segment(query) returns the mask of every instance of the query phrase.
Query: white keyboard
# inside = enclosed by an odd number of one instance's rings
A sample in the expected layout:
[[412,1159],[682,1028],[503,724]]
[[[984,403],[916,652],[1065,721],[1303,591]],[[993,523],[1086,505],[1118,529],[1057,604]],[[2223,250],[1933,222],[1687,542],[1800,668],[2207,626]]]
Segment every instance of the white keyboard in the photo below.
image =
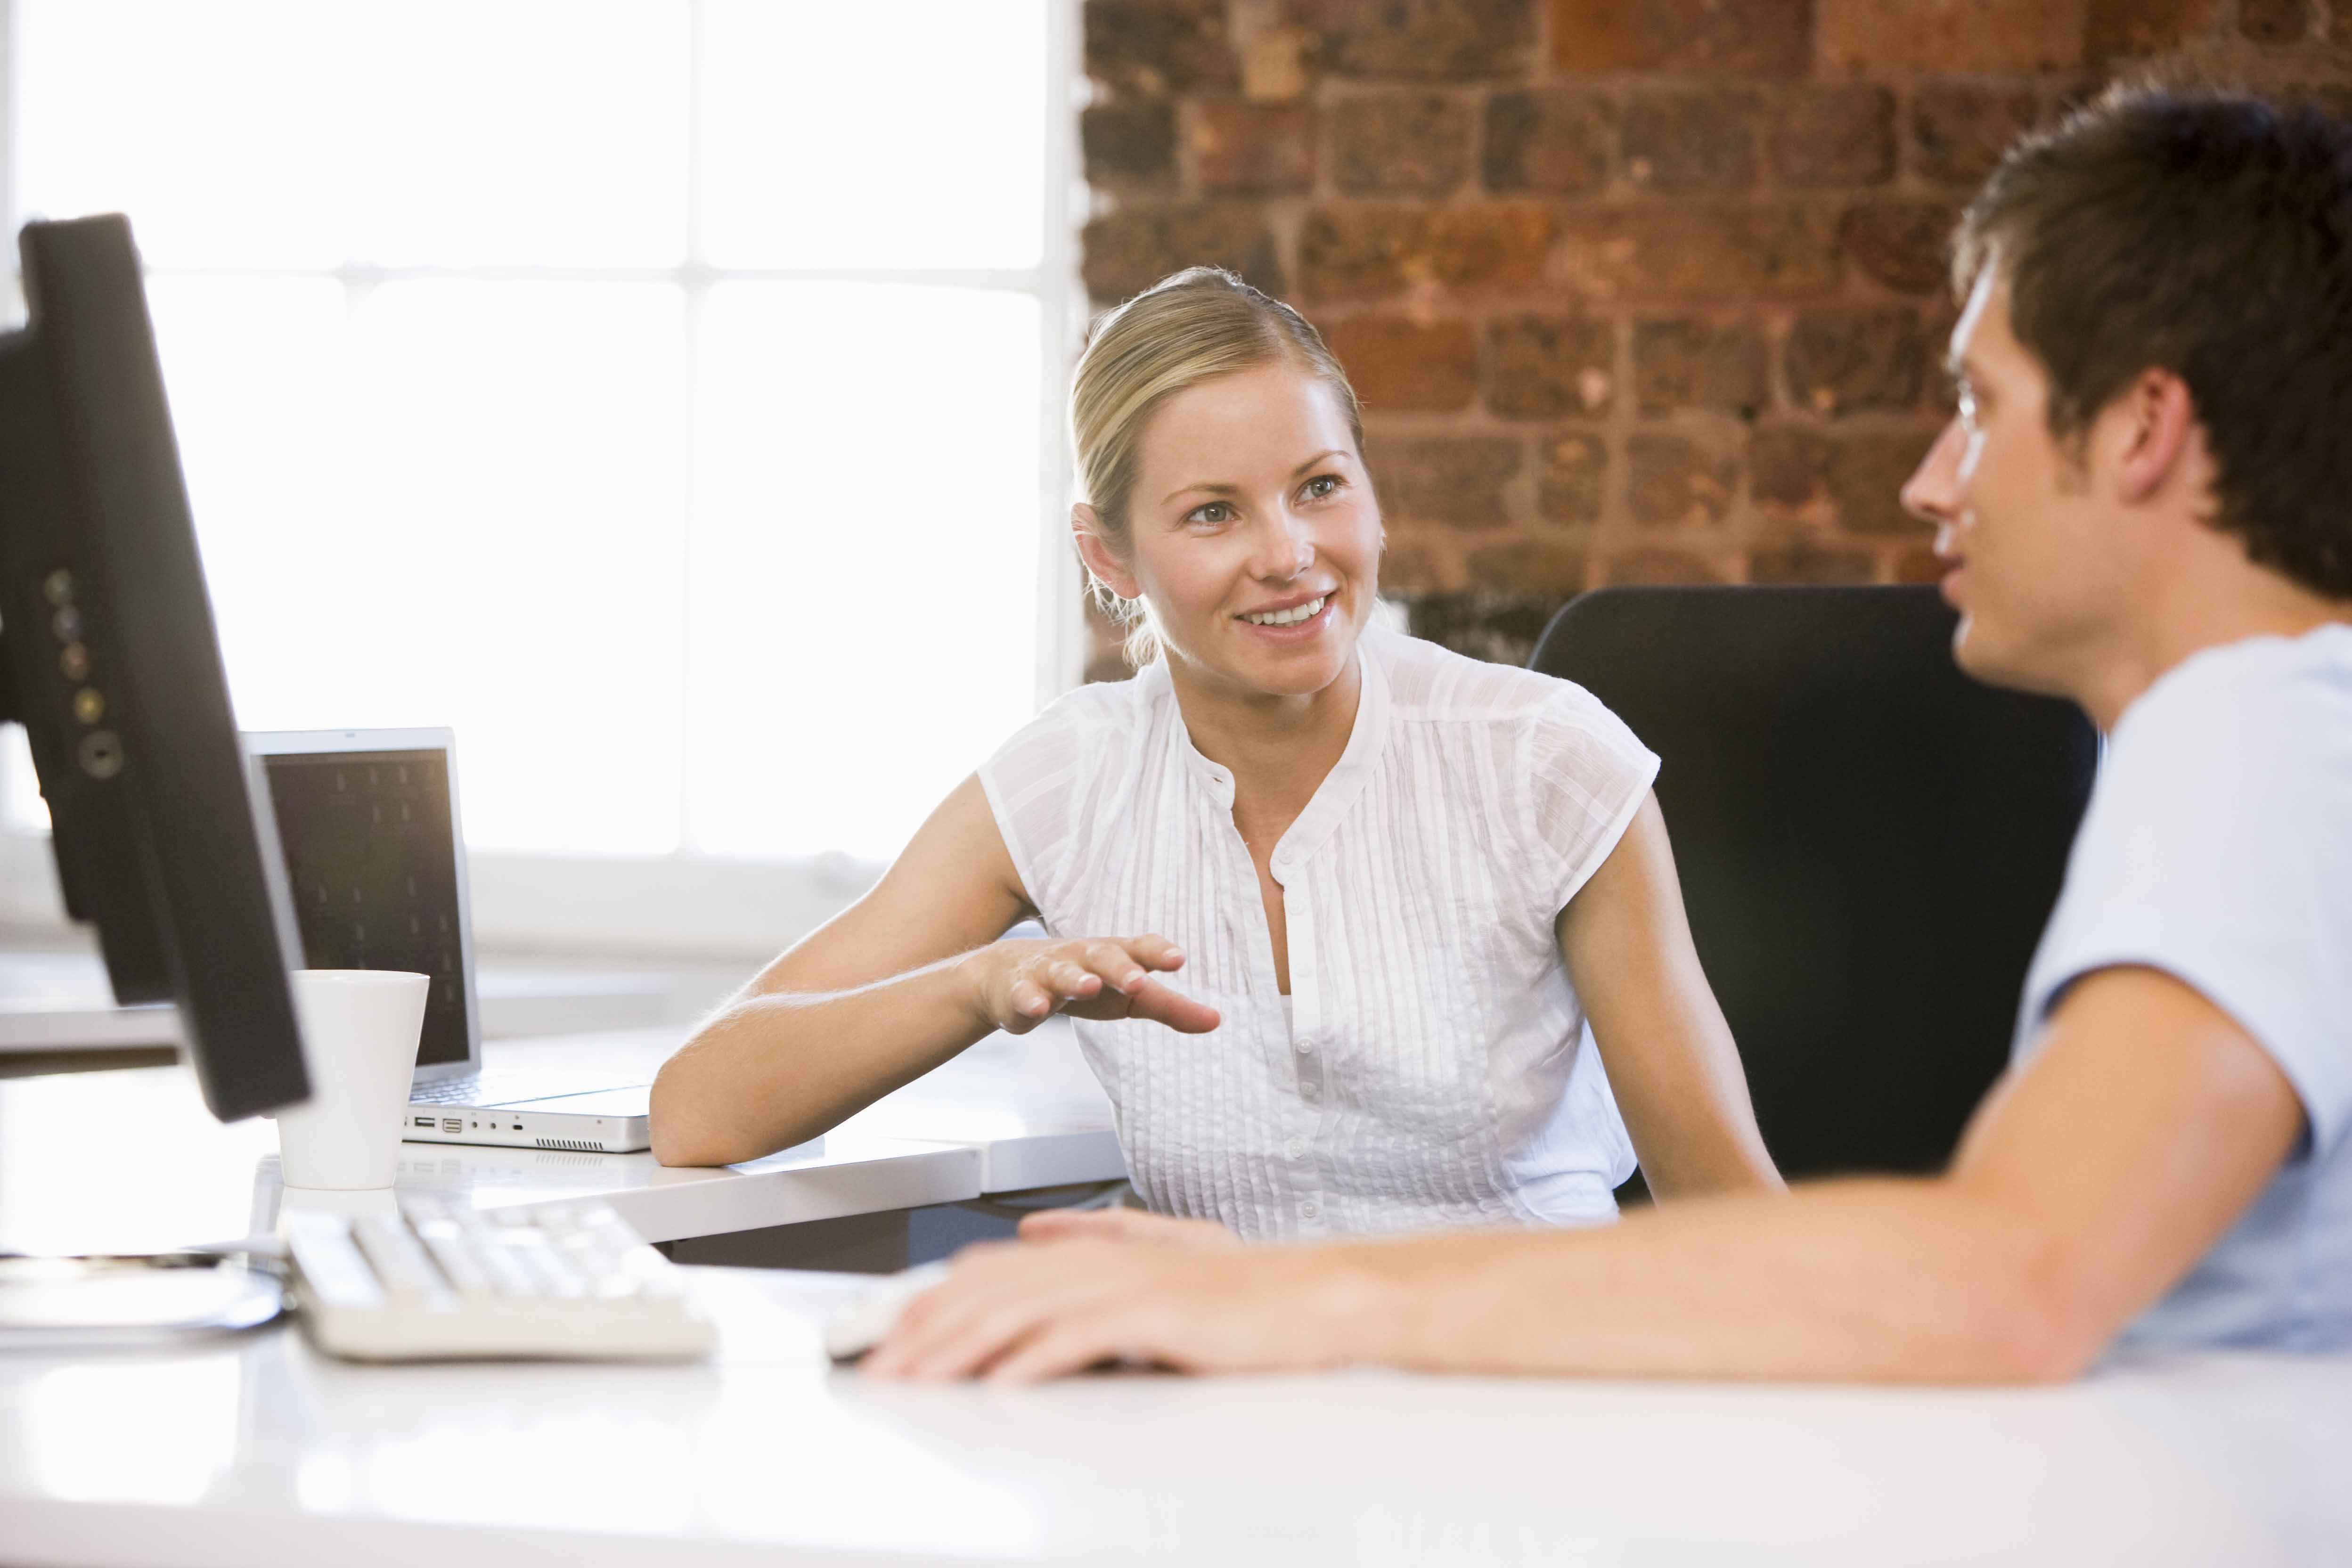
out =
[[283,1215],[300,1321],[312,1341],[330,1354],[367,1361],[509,1358],[677,1360],[705,1356],[714,1342],[710,1323],[694,1308],[677,1269],[603,1202],[562,1202],[488,1213],[422,1194],[402,1194],[399,1211],[352,1216],[291,1210]]

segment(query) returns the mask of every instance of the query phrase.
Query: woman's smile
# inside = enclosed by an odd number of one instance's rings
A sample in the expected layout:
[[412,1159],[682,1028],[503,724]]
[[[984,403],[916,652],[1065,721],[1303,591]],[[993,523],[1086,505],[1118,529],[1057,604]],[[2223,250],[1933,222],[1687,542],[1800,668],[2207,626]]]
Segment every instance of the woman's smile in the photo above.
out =
[[1327,589],[1309,596],[1296,595],[1237,616],[1235,619],[1247,633],[1278,647],[1308,641],[1325,634],[1336,618],[1338,592]]

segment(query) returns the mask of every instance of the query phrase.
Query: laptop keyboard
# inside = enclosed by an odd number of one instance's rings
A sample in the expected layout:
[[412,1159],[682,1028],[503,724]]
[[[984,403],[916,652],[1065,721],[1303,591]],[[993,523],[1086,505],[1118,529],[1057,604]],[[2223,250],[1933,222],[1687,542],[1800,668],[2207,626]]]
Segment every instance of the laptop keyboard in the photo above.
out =
[[410,1103],[428,1106],[466,1105],[496,1106],[641,1085],[647,1081],[646,1077],[635,1077],[624,1071],[520,1067],[509,1068],[490,1068],[473,1075],[412,1086]]
[[412,1086],[410,1104],[467,1104],[479,1102],[484,1079],[478,1076],[440,1080],[433,1083]]

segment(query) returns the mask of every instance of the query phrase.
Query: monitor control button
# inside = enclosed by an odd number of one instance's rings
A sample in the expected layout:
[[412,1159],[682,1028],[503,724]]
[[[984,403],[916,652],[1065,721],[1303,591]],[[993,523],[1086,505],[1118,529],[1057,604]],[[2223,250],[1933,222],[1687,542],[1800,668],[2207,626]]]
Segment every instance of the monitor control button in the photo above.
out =
[[106,705],[102,693],[94,687],[86,687],[75,691],[73,698],[73,710],[78,721],[85,726],[96,725],[104,715]]
[[78,590],[76,581],[70,571],[62,568],[52,571],[44,580],[42,592],[45,599],[52,607],[60,607],[72,602]]
[[110,730],[93,730],[83,737],[76,753],[83,773],[95,779],[109,780],[119,774],[123,765],[123,752],[118,737]]
[[59,651],[59,669],[68,681],[79,683],[86,679],[90,672],[90,661],[87,646],[79,642],[69,642]]

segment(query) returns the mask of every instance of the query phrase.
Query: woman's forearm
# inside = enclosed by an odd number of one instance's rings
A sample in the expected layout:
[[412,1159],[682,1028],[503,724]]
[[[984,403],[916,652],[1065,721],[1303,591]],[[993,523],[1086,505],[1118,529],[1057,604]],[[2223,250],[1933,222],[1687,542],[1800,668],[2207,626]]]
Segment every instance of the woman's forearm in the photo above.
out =
[[650,1097],[653,1152],[665,1165],[717,1165],[756,1158],[819,1135],[849,1115],[958,1054],[993,1030],[968,967],[975,954],[963,954],[873,984],[837,992],[746,991],[716,1012],[659,1070]]

